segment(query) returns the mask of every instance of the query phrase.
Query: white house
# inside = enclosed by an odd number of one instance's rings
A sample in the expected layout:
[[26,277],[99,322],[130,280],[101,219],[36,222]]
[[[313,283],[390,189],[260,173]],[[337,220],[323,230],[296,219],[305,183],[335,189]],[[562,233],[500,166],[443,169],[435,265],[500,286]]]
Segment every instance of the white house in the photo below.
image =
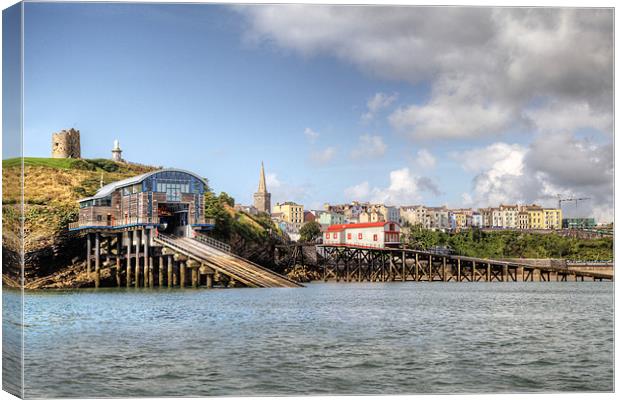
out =
[[375,248],[394,247],[400,245],[400,226],[397,222],[389,221],[385,222],[375,222],[352,224],[347,224],[331,225],[323,234],[323,244],[335,246],[351,246]]

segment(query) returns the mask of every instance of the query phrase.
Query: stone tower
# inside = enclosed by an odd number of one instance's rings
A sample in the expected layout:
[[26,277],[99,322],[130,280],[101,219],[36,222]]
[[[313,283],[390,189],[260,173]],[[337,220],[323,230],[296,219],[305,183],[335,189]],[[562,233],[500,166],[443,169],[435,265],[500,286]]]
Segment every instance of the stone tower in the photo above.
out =
[[80,141],[80,131],[72,128],[68,130],[64,130],[52,134],[52,158],[81,158]]
[[259,181],[258,190],[254,195],[254,207],[260,212],[265,212],[269,214],[271,213],[271,193],[267,192],[265,175],[263,163],[261,161],[261,168]]
[[119,140],[117,138],[114,142],[114,146],[112,150],[112,160],[118,162],[123,162],[122,155],[122,151],[119,144]]

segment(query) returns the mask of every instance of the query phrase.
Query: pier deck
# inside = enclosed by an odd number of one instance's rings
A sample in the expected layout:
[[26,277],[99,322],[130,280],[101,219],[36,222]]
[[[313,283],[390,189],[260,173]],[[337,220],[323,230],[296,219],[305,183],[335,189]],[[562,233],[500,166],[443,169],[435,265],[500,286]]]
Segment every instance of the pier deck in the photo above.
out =
[[347,282],[356,281],[380,282],[391,281],[460,281],[499,281],[503,282],[514,281],[586,281],[613,281],[613,273],[606,273],[571,269],[557,266],[538,266],[516,262],[451,255],[441,255],[420,250],[389,248],[372,248],[349,246],[331,246],[321,245],[316,251],[326,259],[323,265],[323,281],[331,280]]

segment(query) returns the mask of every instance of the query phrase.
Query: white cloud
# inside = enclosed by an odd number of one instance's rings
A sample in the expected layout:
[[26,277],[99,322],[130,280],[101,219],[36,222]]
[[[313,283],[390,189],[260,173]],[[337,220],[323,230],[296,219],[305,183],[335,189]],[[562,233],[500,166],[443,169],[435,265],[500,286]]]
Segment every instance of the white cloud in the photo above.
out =
[[435,167],[436,163],[436,158],[426,149],[421,149],[417,152],[417,156],[415,162],[415,163],[419,168],[424,169],[431,169]]
[[524,147],[518,144],[509,144],[500,142],[495,143],[483,148],[478,148],[464,151],[452,154],[453,158],[461,160],[461,165],[466,171],[471,172],[478,173],[491,170],[498,175],[512,174],[513,175],[521,175],[523,168],[523,160],[526,150]]
[[472,206],[473,204],[473,200],[472,196],[469,193],[465,192],[461,194],[461,196],[462,202],[464,206]]
[[498,134],[505,130],[515,119],[513,110],[501,103],[486,101],[476,82],[472,78],[461,77],[457,79],[443,80],[435,85],[431,100],[422,105],[413,105],[399,108],[389,116],[389,122],[395,129],[404,133],[413,138],[430,139],[441,139],[477,137]]
[[311,161],[317,164],[321,165],[325,165],[331,162],[334,158],[336,154],[336,150],[335,147],[328,147],[322,150],[312,151],[310,155]]
[[[413,83],[430,81],[432,90],[429,98],[423,102],[400,107],[389,119],[395,128],[414,138],[466,138],[499,135],[526,122],[524,112],[533,102],[540,111],[541,130],[553,123],[547,116],[555,109],[569,109],[574,103],[591,115],[576,122],[597,129],[607,126],[612,117],[613,75],[613,9],[532,8],[412,7],[303,5],[261,6],[237,7],[249,20],[248,37],[256,43],[262,43],[292,50],[306,56],[326,54],[356,66],[364,72],[388,79]],[[380,95],[375,103],[369,104],[368,119],[373,115],[370,105],[383,103]]]
[[345,189],[345,195],[348,199],[353,200],[364,200],[368,198],[371,192],[370,186],[367,180],[361,183]]
[[304,134],[310,142],[314,143],[320,135],[319,133],[307,127],[307,128],[304,129]]
[[558,133],[573,132],[579,129],[586,128],[596,129],[611,134],[613,127],[613,117],[611,113],[601,111],[595,109],[586,102],[583,101],[579,102],[551,102],[542,107],[528,109],[524,111],[524,116],[529,119],[536,128],[542,132],[553,132]]
[[370,184],[366,181],[354,186],[345,189],[345,197],[350,200],[368,201],[390,205],[400,205],[409,204],[420,201],[422,192],[428,192],[437,195],[440,193],[438,187],[430,178],[413,175],[409,168],[405,167],[400,169],[394,170],[389,173],[389,184],[385,187],[375,187],[371,188]]
[[362,120],[367,122],[373,119],[378,112],[388,107],[397,99],[398,95],[395,93],[391,95],[379,92],[367,101],[367,112],[362,115]]
[[[613,219],[613,150],[611,145],[593,143],[585,139],[578,139],[570,135],[560,134],[550,134],[538,137],[528,148],[517,144],[495,143],[485,147],[466,151],[458,155],[463,169],[477,174],[472,182],[472,192],[463,200],[471,200],[478,206],[495,206],[501,203],[529,203],[534,202],[546,206],[555,206],[558,194],[570,197],[591,197],[590,201],[580,205],[581,216],[596,215],[598,219],[609,221]],[[571,216],[576,211],[570,207],[565,210],[566,216]]]
[[299,185],[286,182],[279,179],[277,173],[266,173],[266,180],[267,188],[272,196],[272,204],[278,202],[293,201],[301,203],[308,199],[311,188],[310,184]]
[[267,187],[269,190],[280,187],[281,186],[281,182],[279,180],[276,173],[267,173],[265,177],[266,181]]
[[375,158],[383,156],[386,152],[387,146],[383,141],[382,136],[373,136],[366,134],[359,137],[359,142],[356,148],[351,151],[351,156],[353,159],[366,158]]

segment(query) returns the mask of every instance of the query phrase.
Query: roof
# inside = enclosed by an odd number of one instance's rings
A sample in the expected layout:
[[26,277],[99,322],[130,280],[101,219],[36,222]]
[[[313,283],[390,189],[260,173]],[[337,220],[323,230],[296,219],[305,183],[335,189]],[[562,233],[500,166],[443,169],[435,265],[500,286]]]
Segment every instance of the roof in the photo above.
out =
[[163,172],[182,172],[193,176],[198,179],[207,186],[209,186],[205,179],[192,172],[186,170],[173,168],[164,168],[121,180],[119,181],[113,182],[100,188],[95,195],[77,201],[80,202],[106,197],[118,189],[124,187],[139,183],[152,175]]
[[392,223],[401,226],[397,222],[389,221],[382,221],[380,222],[363,223],[351,224],[338,224],[329,226],[327,230],[328,232],[341,231],[345,229],[358,228],[378,227],[382,227],[388,224]]

